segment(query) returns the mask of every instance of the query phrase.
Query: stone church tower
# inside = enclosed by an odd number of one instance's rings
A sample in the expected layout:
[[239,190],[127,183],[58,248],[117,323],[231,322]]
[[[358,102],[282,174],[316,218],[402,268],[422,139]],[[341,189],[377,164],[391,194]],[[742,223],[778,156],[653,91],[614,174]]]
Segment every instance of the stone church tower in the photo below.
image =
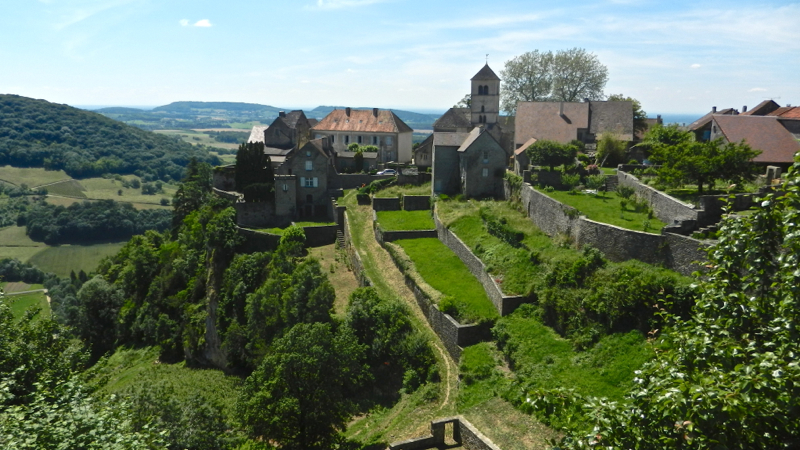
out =
[[489,129],[493,128],[498,122],[500,98],[499,96],[500,82],[500,78],[494,73],[487,63],[471,80],[471,122],[473,126],[478,126],[485,125]]

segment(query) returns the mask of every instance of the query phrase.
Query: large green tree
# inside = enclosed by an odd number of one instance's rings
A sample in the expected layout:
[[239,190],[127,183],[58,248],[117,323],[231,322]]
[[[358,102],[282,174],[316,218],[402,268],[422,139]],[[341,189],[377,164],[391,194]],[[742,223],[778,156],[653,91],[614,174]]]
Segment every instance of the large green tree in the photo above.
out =
[[580,101],[586,98],[593,100],[601,100],[604,96],[603,90],[608,80],[608,70],[599,60],[597,56],[581,48],[575,48],[556,52],[552,62],[553,80],[553,87],[552,100],[570,102]]
[[503,80],[503,88],[501,92],[501,108],[510,114],[515,114],[518,102],[523,101],[531,102],[548,100],[552,92],[553,80],[553,68],[554,56],[552,52],[542,52],[535,50],[515,57],[505,62],[504,69],[500,72]]
[[329,323],[297,324],[283,337],[275,341],[271,351],[259,366],[244,383],[237,407],[238,414],[252,436],[261,437],[278,443],[285,449],[326,449],[332,447],[351,416],[356,411],[353,399],[357,389],[368,379],[368,371],[364,363],[364,348],[346,326],[334,331]]
[[532,165],[548,166],[551,172],[557,166],[573,162],[577,154],[577,148],[569,144],[562,144],[555,141],[545,140],[539,140],[527,148],[526,152],[530,159]]

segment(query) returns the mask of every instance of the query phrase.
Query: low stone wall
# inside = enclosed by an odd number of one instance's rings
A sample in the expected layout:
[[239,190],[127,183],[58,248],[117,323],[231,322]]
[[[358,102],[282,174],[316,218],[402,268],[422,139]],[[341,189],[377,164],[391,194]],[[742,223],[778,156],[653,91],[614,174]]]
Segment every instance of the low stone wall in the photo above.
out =
[[306,237],[305,247],[317,247],[332,244],[336,242],[336,238],[339,227],[336,225],[326,225],[324,226],[309,226],[303,227]]
[[455,442],[462,447],[469,450],[501,450],[491,440],[484,435],[473,425],[462,416],[439,419],[431,422],[431,430],[430,435],[418,438],[392,443],[388,446],[390,450],[421,450],[433,448],[447,448],[446,435],[446,426],[452,423],[452,437]]
[[401,210],[401,205],[399,197],[373,197],[372,200],[373,211],[396,211]]
[[403,210],[408,211],[429,210],[431,206],[430,199],[430,195],[420,195],[416,196],[408,195],[403,195]]
[[246,253],[262,252],[275,250],[279,244],[281,236],[273,234],[237,227],[237,231],[240,236],[244,237],[244,242],[239,246],[240,250]]
[[430,230],[402,230],[388,231],[376,226],[375,229],[376,239],[379,243],[386,242],[393,242],[397,240],[406,239],[433,238],[438,238],[437,230],[434,229]]
[[706,195],[700,196],[698,203],[704,214],[704,223],[699,226],[706,226],[720,221],[723,215],[723,209],[728,201],[730,201],[730,207],[735,211],[742,211],[750,209],[756,202],[757,198],[761,196],[757,194],[746,193],[744,194],[735,194],[731,200],[731,195]]
[[637,197],[644,199],[650,204],[656,217],[663,222],[667,224],[672,224],[676,220],[696,220],[700,225],[703,221],[703,212],[699,210],[692,205],[681,201],[640,182],[638,178],[633,175],[618,169],[617,173],[618,181],[618,185],[633,188]]
[[431,181],[432,173],[423,172],[419,172],[416,174],[409,174],[411,175],[404,174],[402,170],[398,177],[398,185],[420,185]]
[[365,271],[363,263],[360,256],[352,244],[352,237],[348,218],[345,212],[344,219],[344,227],[345,250],[347,253],[351,268],[358,282],[360,287],[372,286],[372,283]]
[[651,264],[660,265],[685,275],[688,275],[701,268],[696,262],[707,260],[704,250],[707,244],[699,240],[670,233],[664,233],[660,235],[631,230],[590,220],[583,216],[579,216],[576,210],[557,201],[536,190],[529,184],[523,184],[522,191],[523,204],[527,208],[528,218],[548,235],[568,234],[579,247],[589,245],[598,249],[611,261],[618,262],[635,259]]
[[453,251],[482,285],[487,295],[494,305],[500,315],[505,316],[510,314],[522,304],[530,300],[522,296],[508,296],[504,295],[501,289],[495,281],[487,271],[486,267],[480,259],[474,255],[467,245],[441,223],[435,210],[434,213],[434,220],[436,227],[437,236],[440,240],[444,244]]
[[235,202],[244,197],[234,191],[230,191],[219,189],[215,187],[211,190],[218,196]]
[[455,362],[459,361],[463,348],[484,341],[492,340],[491,331],[492,323],[464,325],[460,324],[451,316],[440,311],[434,301],[426,291],[421,288],[409,271],[414,269],[406,268],[400,257],[396,252],[402,252],[402,248],[381,243],[390,255],[395,265],[404,275],[405,284],[413,293],[418,305],[435,333],[439,336],[450,356]]
[[329,189],[352,189],[362,187],[360,186],[370,184],[372,181],[392,178],[392,175],[378,175],[356,174],[338,174],[329,179]]
[[237,215],[237,225],[244,227],[260,228],[275,227],[283,227],[288,226],[291,222],[290,217],[276,215],[274,211],[274,204],[270,202],[236,202],[234,205]]

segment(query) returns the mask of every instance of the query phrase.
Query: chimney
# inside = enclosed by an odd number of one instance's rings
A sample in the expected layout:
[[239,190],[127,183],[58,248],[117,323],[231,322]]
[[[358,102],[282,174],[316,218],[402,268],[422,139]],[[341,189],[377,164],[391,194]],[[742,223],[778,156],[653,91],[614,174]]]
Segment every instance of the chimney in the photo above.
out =
[[351,108],[350,107],[346,107],[345,112],[346,112],[346,116],[348,116],[349,117],[351,112]]
[[373,108],[373,116],[377,118],[378,116],[378,108]]
[[284,117],[286,116],[285,111],[280,111],[279,114],[280,117]]
[[712,106],[712,113],[716,113],[717,112],[717,108],[716,106]]
[[745,104],[742,108],[742,113],[748,112],[747,111],[747,107]]

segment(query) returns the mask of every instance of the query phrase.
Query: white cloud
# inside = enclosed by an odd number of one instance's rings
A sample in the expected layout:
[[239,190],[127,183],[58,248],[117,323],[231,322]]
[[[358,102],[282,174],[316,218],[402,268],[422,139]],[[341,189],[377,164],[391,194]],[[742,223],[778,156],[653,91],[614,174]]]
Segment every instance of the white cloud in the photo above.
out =
[[388,0],[317,0],[316,6],[306,6],[306,9],[336,9],[348,7],[353,7],[364,6],[378,3],[382,3]]
[[179,21],[180,25],[185,27],[189,25],[189,20],[187,19],[183,19]]
[[701,65],[696,63],[690,66],[690,68],[695,69],[697,69],[701,67]]
[[212,25],[208,19],[203,19],[198,21],[192,26],[199,27],[212,27]]
[[767,91],[767,89],[758,87],[750,89],[749,90],[748,92],[763,92]]

